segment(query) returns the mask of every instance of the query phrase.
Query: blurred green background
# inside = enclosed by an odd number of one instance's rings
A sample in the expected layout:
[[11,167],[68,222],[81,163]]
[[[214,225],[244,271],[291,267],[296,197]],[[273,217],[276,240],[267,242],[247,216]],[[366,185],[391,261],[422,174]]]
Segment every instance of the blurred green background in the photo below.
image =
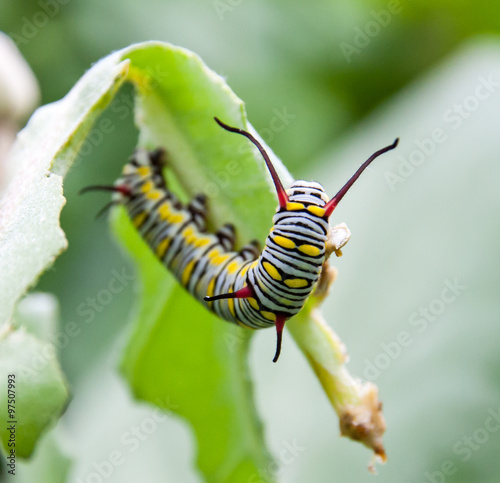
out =
[[[62,98],[92,63],[114,50],[142,40],[162,40],[194,50],[214,70],[224,76],[236,94],[246,102],[249,120],[296,177],[321,181],[332,195],[368,154],[402,136],[398,154],[374,167],[342,203],[334,222],[346,221],[354,236],[338,262],[339,276],[324,313],[349,348],[351,372],[378,383],[388,425],[386,444],[390,462],[379,470],[381,481],[496,482],[500,477],[500,364],[498,220],[499,199],[500,105],[500,5],[494,2],[438,1],[254,1],[250,0],[107,2],[0,0],[0,29],[13,37],[40,82],[43,104]],[[42,278],[37,288],[57,294],[63,322],[75,320],[84,330],[60,355],[73,391],[73,402],[57,428],[68,455],[74,459],[71,481],[85,481],[95,462],[104,461],[134,423],[147,417],[149,409],[132,403],[114,368],[123,342],[133,298],[131,283],[88,323],[82,307],[111,281],[113,270],[133,271],[111,237],[106,221],[93,218],[102,205],[101,197],[79,198],[76,192],[87,184],[112,182],[137,141],[130,106],[132,90],[123,89],[116,107],[104,113],[116,128],[104,138],[93,140],[65,181],[66,204],[61,219],[70,247]],[[368,451],[338,436],[338,421],[301,355],[287,336],[284,358],[276,368],[268,366],[274,340],[267,331],[254,337],[251,361],[258,407],[266,427],[266,438],[279,463],[280,481],[348,482],[373,481],[367,470]],[[201,481],[191,465],[194,454],[192,436],[182,423],[169,417],[106,481],[191,482]]]

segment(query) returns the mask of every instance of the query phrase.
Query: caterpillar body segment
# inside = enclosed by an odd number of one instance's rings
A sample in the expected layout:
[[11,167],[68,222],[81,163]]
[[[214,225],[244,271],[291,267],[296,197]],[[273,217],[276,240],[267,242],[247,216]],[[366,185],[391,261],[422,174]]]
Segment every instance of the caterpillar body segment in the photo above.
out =
[[[215,233],[208,233],[205,228],[206,210],[206,200],[198,195],[186,208],[164,184],[164,179],[157,169],[159,158],[139,149],[123,170],[123,175],[115,184],[114,201],[125,207],[135,227],[154,252],[185,288],[208,308],[224,319],[254,328],[274,326],[278,315],[288,318],[299,312],[317,281],[325,255],[325,246],[328,229],[328,221],[307,209],[311,207],[323,207],[328,199],[318,183],[295,182],[287,192],[289,206],[278,210],[273,219],[274,224],[263,250],[259,253],[256,241],[237,251],[233,251],[235,238],[233,225],[225,225]],[[203,298],[237,292],[247,286],[251,288],[253,297],[209,300]]]
[[265,159],[277,191],[279,205],[273,219],[273,224],[262,251],[256,240],[235,252],[235,230],[231,224],[223,225],[215,234],[206,230],[207,200],[204,195],[198,195],[186,206],[169,190],[164,178],[165,152],[162,148],[149,152],[139,148],[123,169],[122,176],[111,186],[91,186],[84,190],[113,190],[113,204],[124,205],[133,224],[154,253],[188,291],[208,309],[227,321],[254,329],[276,326],[277,344],[274,362],[279,358],[284,322],[299,312],[317,284],[326,256],[326,246],[330,228],[328,218],[340,200],[365,168],[379,155],[395,147],[397,142],[377,152],[364,163],[331,201],[321,185],[314,182],[296,181],[285,191],[267,154],[258,141],[248,132],[228,126],[216,118],[217,123],[226,130],[243,135],[255,144]]

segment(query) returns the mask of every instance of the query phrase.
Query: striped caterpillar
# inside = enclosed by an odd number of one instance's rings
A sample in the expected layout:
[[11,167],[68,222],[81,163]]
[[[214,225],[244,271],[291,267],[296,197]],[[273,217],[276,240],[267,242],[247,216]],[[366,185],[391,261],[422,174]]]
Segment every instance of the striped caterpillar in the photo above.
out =
[[135,227],[156,255],[186,289],[207,308],[227,321],[254,329],[276,326],[277,336],[276,352],[272,362],[277,361],[280,354],[283,328],[286,320],[299,312],[317,284],[326,258],[326,243],[331,230],[328,220],[337,205],[363,171],[378,156],[396,147],[398,140],[373,154],[356,172],[336,195],[329,200],[322,186],[315,182],[295,181],[286,192],[268,155],[263,147],[248,131],[228,126],[215,117],[216,122],[225,130],[245,136],[257,147],[264,159],[277,191],[278,205],[271,229],[262,252],[256,240],[234,252],[235,232],[233,225],[226,224],[215,233],[208,233],[206,227],[207,208],[205,195],[198,195],[185,207],[168,188],[162,172],[165,164],[165,151],[160,148],[154,151],[137,150],[123,169],[122,176],[111,186],[90,186],[81,191],[105,190],[114,192],[110,205],[119,204],[125,207]]

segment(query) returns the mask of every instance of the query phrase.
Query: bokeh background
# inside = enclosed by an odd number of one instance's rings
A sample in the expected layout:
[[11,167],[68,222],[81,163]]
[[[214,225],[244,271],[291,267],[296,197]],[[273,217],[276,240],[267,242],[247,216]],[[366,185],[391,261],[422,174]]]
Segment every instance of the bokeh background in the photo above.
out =
[[[388,426],[385,443],[390,459],[375,478],[365,469],[370,455],[365,448],[339,437],[337,419],[305,361],[288,335],[281,363],[270,368],[268,357],[275,342],[268,332],[258,333],[252,342],[251,363],[258,408],[264,422],[266,439],[278,462],[280,482],[382,481],[393,482],[498,482],[500,471],[500,326],[499,277],[500,139],[500,6],[495,2],[435,1],[281,1],[227,0],[174,2],[165,0],[87,2],[78,0],[0,0],[0,30],[12,36],[39,80],[43,104],[62,98],[92,63],[114,50],[145,39],[163,40],[194,50],[215,71],[225,76],[232,89],[246,102],[249,119],[295,177],[320,180],[332,194],[369,154],[401,136],[398,153],[377,162],[339,206],[335,222],[346,221],[354,236],[337,263],[339,277],[324,310],[327,319],[348,346],[351,372],[378,384]],[[151,408],[133,402],[115,367],[125,339],[133,300],[133,283],[129,284],[87,324],[80,306],[107,286],[115,270],[133,271],[112,238],[106,221],[93,219],[103,200],[77,197],[78,189],[91,183],[113,181],[137,141],[131,110],[105,112],[116,128],[102,139],[94,139],[64,182],[67,202],[61,221],[70,247],[41,279],[37,288],[58,296],[62,322],[73,320],[85,328],[60,355],[74,398],[54,433],[72,462],[69,481],[80,482],[114,449],[122,447],[123,436],[151,414]],[[195,453],[192,434],[180,421],[168,416],[105,481],[192,482],[202,481],[192,466]],[[52,465],[50,440],[37,452],[32,468],[24,468],[26,481],[43,482],[40,467]],[[125,107],[132,93],[126,89],[120,93]]]

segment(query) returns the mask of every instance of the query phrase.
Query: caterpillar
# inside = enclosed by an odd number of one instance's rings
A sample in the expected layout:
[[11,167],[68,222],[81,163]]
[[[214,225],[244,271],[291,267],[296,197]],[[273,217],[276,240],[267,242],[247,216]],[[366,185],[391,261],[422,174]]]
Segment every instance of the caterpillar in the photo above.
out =
[[297,314],[316,287],[326,256],[326,243],[330,228],[329,218],[335,208],[353,184],[374,159],[397,146],[398,140],[370,156],[332,199],[328,198],[323,187],[318,182],[295,181],[288,190],[284,189],[268,154],[256,138],[248,132],[228,125],[214,118],[222,129],[245,136],[257,147],[263,157],[276,188],[278,204],[272,227],[262,251],[255,240],[235,252],[235,227],[227,223],[215,233],[207,232],[207,198],[203,195],[196,195],[186,207],[168,188],[163,173],[166,162],[166,152],[162,147],[150,152],[139,148],[124,167],[120,178],[111,186],[96,185],[85,188],[81,191],[104,190],[114,192],[110,205],[124,205],[133,224],[154,253],[188,291],[208,309],[227,321],[254,329],[276,326],[277,340],[273,363],[279,358],[285,321]]

